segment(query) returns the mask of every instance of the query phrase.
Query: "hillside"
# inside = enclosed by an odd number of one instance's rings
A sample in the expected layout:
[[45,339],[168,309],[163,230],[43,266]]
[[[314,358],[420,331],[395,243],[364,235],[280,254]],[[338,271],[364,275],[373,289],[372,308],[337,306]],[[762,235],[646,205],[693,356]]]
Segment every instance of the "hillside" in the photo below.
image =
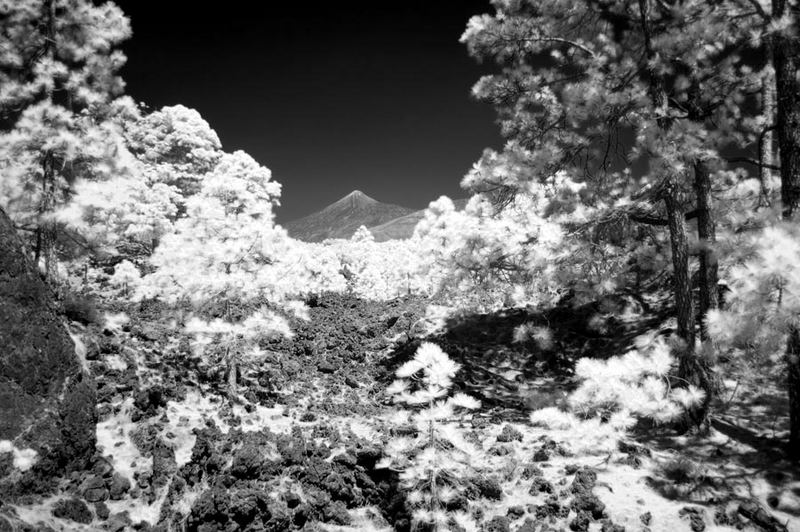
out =
[[[406,239],[411,237],[417,224],[424,218],[425,208],[400,217],[377,226],[369,227],[377,242],[380,242],[397,239]],[[457,210],[462,210],[466,205],[467,199],[453,200]]]
[[382,203],[368,196],[360,191],[356,190],[318,212],[287,223],[284,226],[292,237],[307,242],[320,242],[329,238],[350,238],[360,226],[374,227],[415,212],[413,209],[391,204]]

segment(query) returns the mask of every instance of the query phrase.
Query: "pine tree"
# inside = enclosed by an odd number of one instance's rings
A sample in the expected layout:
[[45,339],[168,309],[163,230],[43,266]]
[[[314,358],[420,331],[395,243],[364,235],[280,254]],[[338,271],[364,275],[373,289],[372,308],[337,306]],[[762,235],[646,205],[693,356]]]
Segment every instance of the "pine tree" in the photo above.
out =
[[143,179],[149,186],[158,183],[176,187],[181,197],[186,198],[198,192],[202,179],[215,168],[223,154],[218,135],[202,117],[199,112],[181,105],[164,107],[126,124],[125,133],[126,141],[130,151],[143,165]]
[[[782,211],[784,220],[797,221],[796,213],[800,207],[800,79],[800,33],[800,7],[784,0],[772,0],[772,18],[780,24],[779,29],[772,37],[773,64],[775,69],[777,108],[776,130],[780,153],[780,164]],[[786,350],[791,429],[790,434],[790,453],[796,459],[800,459],[800,328],[793,325],[790,329]]]
[[[507,139],[503,160],[514,160],[514,167],[485,169],[471,187],[478,192],[490,193],[500,205],[515,194],[524,193],[529,182],[545,180],[561,171],[587,186],[578,203],[596,211],[589,225],[596,230],[580,232],[593,238],[620,233],[602,228],[606,224],[640,224],[667,229],[671,248],[673,292],[678,335],[682,341],[679,371],[683,379],[702,387],[710,401],[713,394],[712,362],[695,352],[696,319],[691,287],[689,219],[697,219],[701,253],[699,322],[713,305],[716,281],[715,232],[710,184],[727,170],[721,152],[732,144],[745,148],[750,141],[736,128],[742,124],[742,102],[761,82],[758,74],[742,55],[751,45],[751,31],[757,22],[752,7],[734,3],[694,1],[671,4],[652,0],[572,2],[557,0],[494,3],[498,14],[473,17],[461,39],[475,58],[497,61],[502,72],[482,78],[473,89],[478,98],[496,106],[503,134]],[[706,418],[706,407],[693,413],[695,423],[702,424]]]
[[199,191],[186,201],[186,215],[175,222],[174,232],[164,237],[151,258],[155,272],[145,277],[137,297],[157,297],[170,303],[191,302],[197,310],[196,316],[187,323],[187,331],[196,337],[195,347],[206,356],[225,365],[227,369],[230,395],[235,396],[240,365],[249,357],[258,353],[257,340],[274,335],[291,335],[288,322],[278,310],[303,315],[303,306],[289,298],[302,290],[297,287],[289,286],[282,277],[282,269],[272,265],[281,259],[289,242],[284,230],[274,224],[272,208],[277,204],[281,185],[271,180],[271,172],[242,151],[222,155],[216,166],[201,182]]
[[420,345],[413,358],[396,370],[397,379],[387,390],[397,403],[404,404],[413,411],[411,422],[416,430],[416,436],[393,438],[384,449],[386,456],[376,467],[399,469],[402,486],[409,492],[407,498],[414,509],[413,518],[416,523],[431,524],[435,530],[449,529],[454,519],[462,521],[470,519],[465,515],[449,515],[445,505],[465,490],[464,480],[474,473],[474,460],[478,453],[474,445],[467,441],[458,426],[452,422],[459,410],[473,410],[481,406],[478,401],[460,392],[449,397],[453,378],[461,366],[454,362],[435,344],[425,342]]
[[[793,301],[795,269],[791,253],[796,252],[791,242],[796,233],[797,213],[800,202],[800,80],[800,6],[784,0],[773,0],[770,5],[754,1],[748,3],[759,23],[754,24],[751,39],[762,46],[770,60],[762,75],[763,108],[768,115],[761,121],[758,136],[762,155],[759,166],[762,188],[765,184],[765,172],[770,159],[770,133],[774,130],[780,156],[780,206],[782,223],[767,228],[748,239],[746,248],[751,254],[739,265],[732,272],[734,289],[730,311],[716,315],[715,332],[718,338],[735,344],[748,337],[757,338],[756,345],[770,349],[769,342],[763,342],[762,334],[767,331],[775,337],[787,336],[785,352],[791,428],[789,442],[789,452],[796,460],[800,455],[800,331],[794,313],[799,312]],[[775,122],[769,111],[773,90],[775,99]],[[783,246],[780,250],[768,250],[769,245]],[[776,261],[776,251],[782,260]],[[727,327],[739,327],[729,331]]]
[[58,218],[95,245],[112,248],[113,252],[129,259],[140,260],[152,254],[163,235],[171,232],[175,221],[185,213],[187,199],[199,191],[202,180],[215,169],[223,154],[217,134],[197,111],[179,105],[162,109],[142,116],[138,108],[129,108],[114,119],[124,133],[124,144],[116,151],[117,171],[109,180],[80,180],[74,186],[69,204],[58,213]]
[[5,177],[0,199],[19,228],[31,232],[35,260],[43,259],[46,275],[54,268],[57,225],[50,216],[70,198],[73,184],[78,177],[103,179],[112,173],[117,149],[121,139],[120,132],[108,119],[119,105],[115,100],[125,86],[117,72],[126,59],[115,47],[130,36],[129,22],[112,2],[97,5],[87,0],[21,0],[0,4],[0,39],[4,44],[0,52],[0,118],[10,127],[0,135],[0,167]]

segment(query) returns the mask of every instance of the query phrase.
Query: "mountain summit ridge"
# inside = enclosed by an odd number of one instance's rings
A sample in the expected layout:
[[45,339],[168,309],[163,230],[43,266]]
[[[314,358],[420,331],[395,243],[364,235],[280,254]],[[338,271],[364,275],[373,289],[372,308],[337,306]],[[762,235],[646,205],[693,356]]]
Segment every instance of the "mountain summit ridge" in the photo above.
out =
[[350,238],[361,225],[368,227],[378,226],[395,219],[415,212],[415,209],[408,208],[378,201],[359,190],[353,190],[348,194],[319,211],[298,219],[289,222],[284,225],[291,237],[308,242],[320,242],[329,238]]
[[360,206],[366,206],[381,203],[359,190],[354,190],[332,204],[324,208],[321,212],[339,207],[345,207],[356,208]]

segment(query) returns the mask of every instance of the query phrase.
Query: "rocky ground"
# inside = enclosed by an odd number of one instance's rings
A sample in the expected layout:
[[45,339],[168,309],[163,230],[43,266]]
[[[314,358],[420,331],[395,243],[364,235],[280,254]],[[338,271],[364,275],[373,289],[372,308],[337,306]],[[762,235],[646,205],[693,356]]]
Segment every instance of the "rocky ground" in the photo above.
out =
[[[639,334],[663,324],[660,313],[639,313],[636,320],[623,320],[625,300],[534,314],[522,310],[443,321],[421,300],[411,298],[380,303],[339,296],[324,296],[309,302],[311,320],[293,322],[294,337],[264,343],[262,357],[241,371],[238,397],[229,396],[225,371],[194,354],[177,318],[156,305],[101,304],[102,323],[72,323],[70,328],[97,386],[96,454],[89,465],[58,478],[45,479],[23,472],[12,489],[6,486],[0,508],[0,530],[187,530],[191,531],[410,530],[410,515],[395,472],[374,468],[388,439],[404,430],[391,420],[395,409],[384,391],[396,367],[410,356],[423,338],[441,345],[462,367],[456,386],[482,400],[483,408],[464,422],[464,428],[485,453],[483,467],[474,478],[462,479],[468,488],[464,496],[449,502],[449,509],[467,510],[485,532],[571,530],[798,530],[797,472],[766,448],[716,429],[710,437],[659,439],[642,430],[637,443],[627,442],[612,450],[591,449],[589,435],[543,430],[526,422],[530,409],[559,403],[571,386],[571,360],[590,351],[600,357],[618,353]],[[552,336],[514,343],[513,329],[522,324],[548,324]],[[731,406],[729,424],[747,415]],[[11,467],[11,454],[0,453],[0,467]],[[703,463],[702,444],[713,459]]]

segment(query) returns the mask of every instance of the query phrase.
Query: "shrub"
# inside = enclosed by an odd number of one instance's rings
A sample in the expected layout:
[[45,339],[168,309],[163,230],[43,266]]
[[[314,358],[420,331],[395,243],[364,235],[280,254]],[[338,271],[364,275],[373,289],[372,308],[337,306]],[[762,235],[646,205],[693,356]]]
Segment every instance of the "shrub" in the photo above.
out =
[[661,467],[664,477],[673,482],[678,484],[691,482],[697,478],[700,474],[698,466],[690,460],[684,457],[677,457],[667,461]]
[[678,419],[684,412],[704,399],[704,392],[691,385],[673,388],[669,375],[675,363],[666,342],[657,339],[648,349],[633,350],[623,355],[604,360],[582,359],[577,363],[575,373],[581,384],[568,398],[569,413],[553,407],[534,411],[529,418],[533,424],[556,430],[570,431],[574,452],[585,451],[608,452],[616,448],[618,440],[640,419],[648,419],[656,422],[663,423]]
[[436,345],[425,342],[420,345],[413,358],[396,371],[397,380],[386,391],[394,396],[395,402],[405,404],[408,409],[399,417],[411,422],[415,430],[411,436],[397,437],[389,441],[384,451],[386,456],[376,467],[394,469],[400,472],[401,486],[408,491],[407,500],[413,510],[412,517],[415,523],[425,523],[437,530],[455,524],[465,529],[472,518],[462,512],[448,513],[448,506],[462,496],[467,487],[463,479],[476,477],[476,463],[480,456],[479,450],[466,440],[458,422],[458,412],[478,408],[481,403],[466,394],[458,393],[448,397],[454,376],[461,366],[454,362]]
[[141,279],[141,275],[138,269],[134,264],[127,260],[122,261],[114,267],[114,273],[109,280],[110,285],[121,291],[122,294],[127,296],[131,290],[137,288]]

